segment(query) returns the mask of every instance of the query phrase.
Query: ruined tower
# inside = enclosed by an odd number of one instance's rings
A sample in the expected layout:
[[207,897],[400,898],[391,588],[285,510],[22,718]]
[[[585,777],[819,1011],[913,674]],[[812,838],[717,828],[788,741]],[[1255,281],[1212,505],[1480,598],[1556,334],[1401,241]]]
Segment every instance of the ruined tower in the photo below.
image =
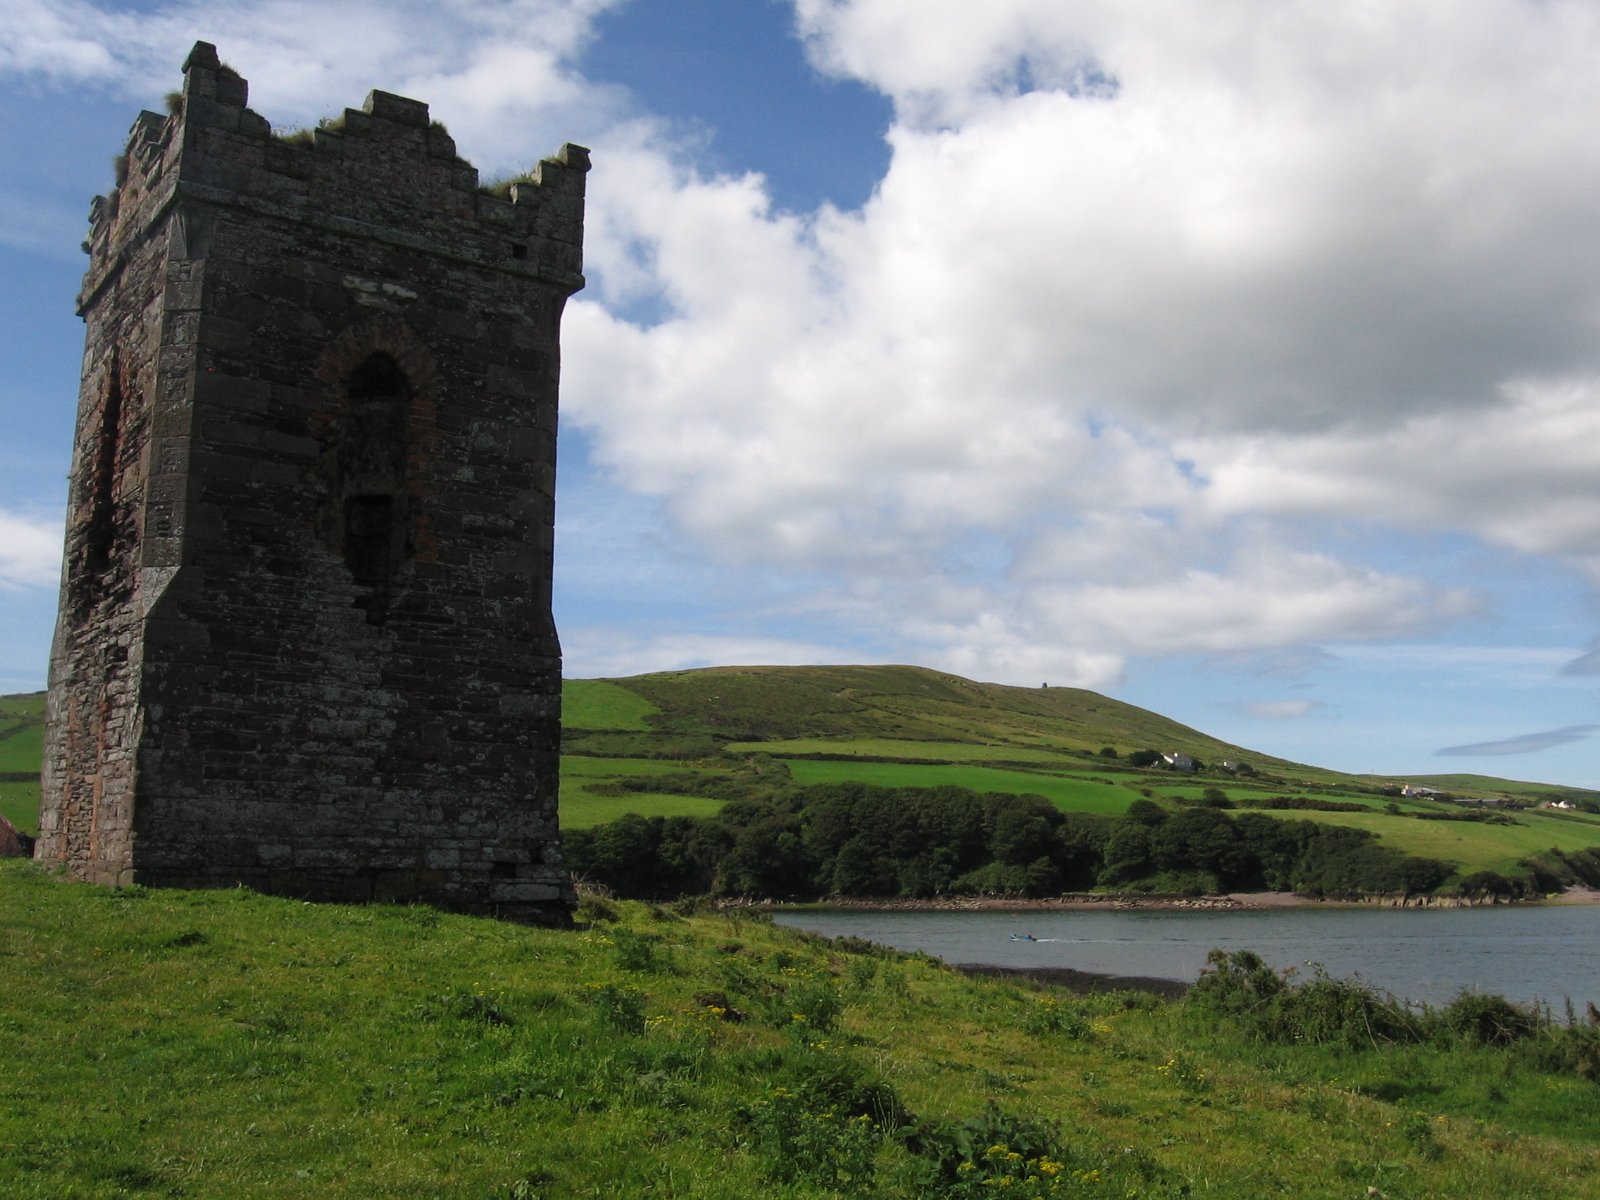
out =
[[556,841],[561,656],[550,610],[559,323],[565,299],[579,288],[586,150],[569,144],[520,180],[488,191],[422,102],[380,92],[311,132],[279,137],[247,104],[247,82],[198,42],[168,116],[144,112],[134,125],[113,194],[91,206],[90,263],[79,300],[86,331],[60,609],[52,654],[38,859],[94,882],[251,887],[306,898],[414,900],[534,921],[563,920],[573,896]]

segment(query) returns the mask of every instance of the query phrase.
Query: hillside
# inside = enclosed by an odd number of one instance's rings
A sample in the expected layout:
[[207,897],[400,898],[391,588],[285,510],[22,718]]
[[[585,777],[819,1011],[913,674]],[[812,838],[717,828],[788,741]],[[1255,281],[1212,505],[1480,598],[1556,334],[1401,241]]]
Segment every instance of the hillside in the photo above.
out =
[[1247,751],[1142,709],[1085,690],[1070,688],[1022,688],[976,682],[923,668],[901,666],[825,667],[721,667],[600,681],[567,681],[569,747],[581,749],[585,740],[574,735],[616,729],[610,711],[588,699],[586,684],[609,684],[648,702],[627,728],[650,731],[666,744],[699,736],[743,744],[783,743],[778,748],[806,752],[792,743],[809,739],[825,740],[830,750],[875,739],[890,739],[899,755],[944,757],[941,746],[986,747],[995,752],[1093,755],[1108,744],[1130,750],[1151,745],[1216,760],[1246,757]]
[[[1176,807],[1219,795],[1227,805],[1276,815],[1365,830],[1394,850],[1453,863],[1460,875],[1489,870],[1514,878],[1527,875],[1522,859],[1554,849],[1570,853],[1600,846],[1600,813],[1539,809],[1545,798],[1600,799],[1600,793],[1474,776],[1439,777],[1438,786],[1460,796],[1513,803],[1509,812],[1399,795],[1399,781],[1348,775],[1255,753],[1136,707],[1076,688],[1025,688],[979,683],[922,668],[888,667],[730,667],[566,683],[562,805],[564,826],[583,829],[631,811],[649,815],[707,815],[719,808],[714,781],[762,770],[803,785],[850,781],[893,787],[958,786],[976,791],[1042,795],[1063,812],[1121,815],[1141,797]],[[1139,750],[1189,755],[1202,766],[1194,774],[1133,766]]]
[[300,904],[243,891],[183,892],[62,885],[26,863],[0,863],[0,1023],[17,1047],[0,1079],[0,1196],[259,1200],[457,1197],[467,1200],[549,1200],[585,1196],[808,1200],[826,1197],[971,1198],[996,1194],[1154,1200],[1280,1196],[1476,1197],[1557,1200],[1600,1196],[1600,1086],[1574,1072],[1600,1051],[1588,1027],[1527,1031],[1510,1047],[1477,1044],[1467,1007],[1420,1043],[1388,1030],[1398,1014],[1347,989],[1326,999],[1353,1004],[1361,1027],[1338,1025],[1325,1001],[1318,1024],[1266,1042],[1195,994],[1172,1004],[1129,993],[1087,997],[965,977],[928,958],[818,941],[744,914],[590,902],[576,931],[537,930],[418,908]]

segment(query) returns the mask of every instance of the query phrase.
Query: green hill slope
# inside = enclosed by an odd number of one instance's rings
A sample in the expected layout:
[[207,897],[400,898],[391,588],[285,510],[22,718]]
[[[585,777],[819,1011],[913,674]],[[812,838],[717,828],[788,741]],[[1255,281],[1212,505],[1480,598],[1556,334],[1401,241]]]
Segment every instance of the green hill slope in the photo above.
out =
[[[647,700],[655,709],[642,722],[658,733],[688,737],[702,735],[735,742],[762,743],[818,738],[842,741],[881,737],[907,743],[952,743],[998,749],[1091,755],[1108,745],[1126,752],[1149,747],[1217,759],[1246,757],[1247,752],[1153,713],[1079,688],[1030,689],[982,683],[922,668],[900,666],[727,667],[639,676],[602,682]],[[566,720],[569,729],[585,729],[582,680],[567,692],[581,707]],[[917,756],[917,745],[898,747],[907,756]]]
[[1559,1031],[1525,1050],[1438,1043],[1379,1049],[1365,1036],[1344,1050],[1298,1043],[1264,1047],[1198,1004],[1117,995],[1087,998],[965,977],[929,959],[827,944],[741,914],[592,906],[586,929],[536,930],[417,908],[310,905],[231,890],[198,893],[60,885],[29,864],[0,862],[0,1022],[16,1048],[0,1078],[0,1196],[114,1198],[562,1200],[583,1195],[704,1200],[1041,1196],[1159,1200],[1277,1196],[1507,1197],[1552,1200],[1600,1196],[1600,1087],[1539,1059],[1588,1042]]
[[[735,779],[762,761],[801,784],[853,781],[891,787],[956,787],[1044,796],[1063,811],[1117,815],[1141,797],[1176,806],[1210,797],[1238,808],[1367,829],[1392,849],[1454,863],[1462,876],[1482,870],[1525,876],[1520,860],[1545,850],[1579,851],[1600,845],[1600,814],[1540,809],[1540,801],[1558,796],[1600,802],[1600,794],[1476,776],[1442,776],[1439,785],[1463,796],[1507,802],[1516,811],[1475,810],[1445,801],[1399,796],[1399,781],[1347,775],[1256,753],[1139,708],[1081,689],[1007,687],[908,666],[717,667],[616,679],[566,682],[562,809],[564,826],[581,829],[633,811],[645,815],[704,815],[718,807],[716,778]],[[1129,761],[1139,750],[1188,755],[1202,764],[1196,773],[1136,767]]]

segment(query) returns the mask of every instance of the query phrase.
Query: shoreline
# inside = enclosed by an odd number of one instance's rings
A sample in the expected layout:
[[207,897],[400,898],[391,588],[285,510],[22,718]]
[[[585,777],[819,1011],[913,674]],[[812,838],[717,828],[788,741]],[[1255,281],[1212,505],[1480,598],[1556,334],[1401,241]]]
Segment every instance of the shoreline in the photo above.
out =
[[1192,986],[1191,982],[1150,976],[1133,976],[1092,972],[1062,967],[1015,967],[976,963],[947,964],[963,975],[1014,982],[1023,981],[1063,988],[1079,996],[1125,991],[1138,991],[1151,993],[1167,999],[1178,999],[1185,995]]
[[1261,911],[1300,908],[1467,908],[1517,906],[1600,904],[1600,889],[1577,886],[1551,896],[1524,901],[1494,897],[1472,898],[1425,895],[1328,899],[1307,897],[1291,892],[1242,892],[1202,896],[1149,896],[1079,893],[1047,898],[947,897],[929,899],[850,897],[832,897],[810,902],[753,902],[752,906],[778,911],[827,910],[961,912],[1030,912],[1120,910],[1178,911]]

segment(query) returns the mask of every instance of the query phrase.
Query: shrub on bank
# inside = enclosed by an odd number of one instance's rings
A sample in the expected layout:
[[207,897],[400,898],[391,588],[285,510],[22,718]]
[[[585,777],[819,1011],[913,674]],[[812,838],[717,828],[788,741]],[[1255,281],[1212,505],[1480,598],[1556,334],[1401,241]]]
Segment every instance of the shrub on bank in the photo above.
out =
[[1185,1000],[1196,1011],[1231,1023],[1259,1042],[1277,1045],[1301,1044],[1355,1050],[1414,1045],[1496,1047],[1513,1052],[1517,1061],[1541,1072],[1600,1082],[1600,1014],[1589,1004],[1589,1020],[1580,1022],[1569,1008],[1565,1022],[1556,1022],[1544,1008],[1514,1004],[1499,995],[1464,992],[1442,1009],[1413,1005],[1355,979],[1335,979],[1313,963],[1310,976],[1302,979],[1297,969],[1274,970],[1252,951],[1210,952],[1206,966]]

